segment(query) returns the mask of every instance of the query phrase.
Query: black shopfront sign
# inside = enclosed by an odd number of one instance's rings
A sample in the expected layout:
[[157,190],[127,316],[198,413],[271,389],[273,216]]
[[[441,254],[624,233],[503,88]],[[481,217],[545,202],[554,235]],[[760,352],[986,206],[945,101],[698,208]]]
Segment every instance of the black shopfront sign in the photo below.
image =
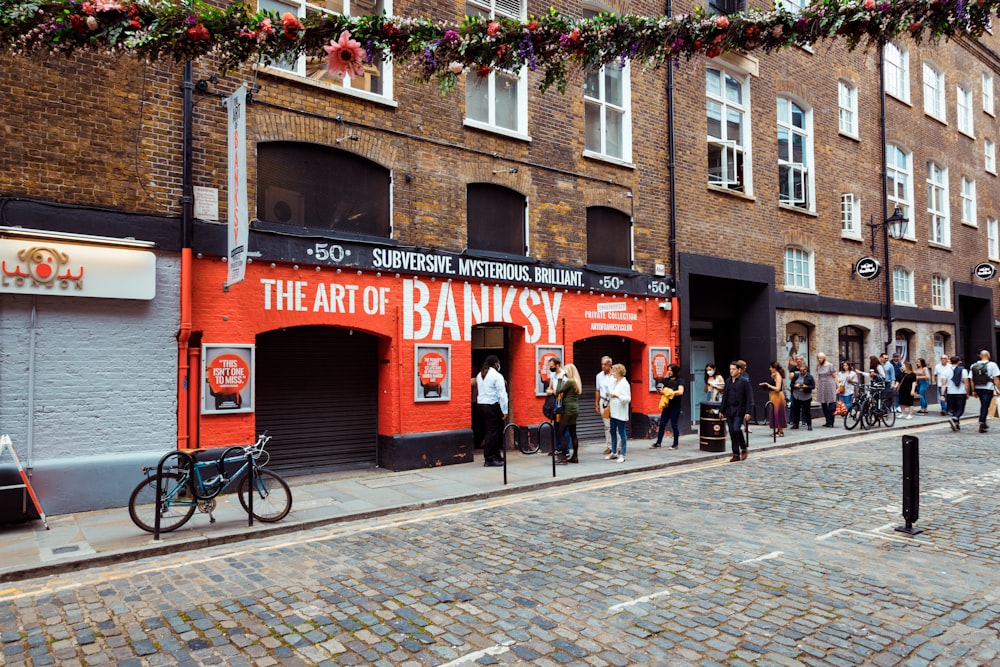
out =
[[996,270],[994,266],[988,262],[983,262],[975,266],[974,272],[975,277],[985,280],[990,280],[995,276]]
[[863,278],[868,279],[873,279],[881,273],[881,265],[874,257],[867,256],[858,260],[854,268],[856,273]]

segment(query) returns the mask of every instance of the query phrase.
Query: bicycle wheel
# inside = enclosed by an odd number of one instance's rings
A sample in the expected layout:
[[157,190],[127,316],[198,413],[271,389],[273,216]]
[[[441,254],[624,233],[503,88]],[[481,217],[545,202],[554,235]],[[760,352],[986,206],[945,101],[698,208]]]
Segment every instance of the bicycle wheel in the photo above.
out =
[[844,427],[848,430],[853,430],[858,425],[861,420],[862,414],[862,409],[859,403],[853,403],[851,407],[844,416]]
[[887,406],[884,412],[881,416],[881,421],[887,428],[891,428],[895,424],[896,418],[896,413],[892,406]]
[[[160,532],[170,532],[184,525],[192,516],[196,508],[196,504],[190,490],[188,477],[175,473],[163,473],[161,477],[161,490]],[[148,532],[154,532],[154,525],[156,517],[156,494],[157,476],[152,476],[142,481],[133,491],[129,500],[129,514],[133,522],[141,529]]]
[[[253,516],[257,519],[264,522],[276,522],[281,520],[289,513],[292,503],[292,494],[286,482],[277,474],[267,470],[258,470],[255,481],[255,495],[253,499]],[[238,494],[239,500],[245,511],[249,512],[249,473],[239,481]]]

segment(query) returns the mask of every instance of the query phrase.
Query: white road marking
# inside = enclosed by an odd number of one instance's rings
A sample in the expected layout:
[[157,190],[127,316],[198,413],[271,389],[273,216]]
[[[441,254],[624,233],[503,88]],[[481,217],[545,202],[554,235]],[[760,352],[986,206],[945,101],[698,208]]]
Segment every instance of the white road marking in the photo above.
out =
[[632,600],[610,606],[607,611],[612,614],[620,612],[631,606],[653,600],[669,596],[671,591],[665,590],[659,592],[637,598]]
[[740,562],[743,564],[763,561],[777,558],[785,553],[781,551],[775,551],[765,555],[755,558],[745,560]]
[[496,656],[501,655],[510,651],[509,647],[513,642],[506,644],[496,645],[464,655],[452,661],[442,664],[441,667],[449,667],[467,664],[477,661],[481,658],[487,656]]

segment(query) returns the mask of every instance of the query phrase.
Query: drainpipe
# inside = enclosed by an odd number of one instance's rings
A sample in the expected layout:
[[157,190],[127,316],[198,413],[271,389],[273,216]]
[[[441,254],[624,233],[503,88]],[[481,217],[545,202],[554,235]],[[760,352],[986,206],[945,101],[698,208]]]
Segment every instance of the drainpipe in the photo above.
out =
[[[666,84],[667,104],[668,161],[669,213],[669,239],[671,274],[671,283],[673,295],[671,299],[671,343],[675,351],[674,358],[680,360],[679,300],[676,296],[678,285],[677,217],[675,128],[674,107],[674,63],[668,59]],[[668,17],[672,16],[672,0],[666,0],[665,13]]]
[[177,449],[197,449],[197,439],[192,437],[196,429],[192,428],[197,419],[197,411],[192,404],[198,390],[195,380],[197,368],[192,368],[192,351],[189,345],[192,327],[191,315],[192,287],[192,254],[193,208],[194,203],[192,167],[193,157],[193,102],[194,90],[192,61],[188,60],[184,64],[182,84],[182,103],[183,107],[182,126],[183,135],[182,152],[181,238],[180,320],[177,337],[178,342],[177,417]]
[[889,263],[889,238],[886,221],[889,217],[888,213],[887,158],[886,144],[887,138],[885,75],[884,42],[879,42],[879,66],[880,118],[882,194],[882,212],[881,223],[884,231],[885,293],[886,336],[884,344],[884,352],[887,354],[894,338],[893,334],[892,301],[891,282],[892,278]]

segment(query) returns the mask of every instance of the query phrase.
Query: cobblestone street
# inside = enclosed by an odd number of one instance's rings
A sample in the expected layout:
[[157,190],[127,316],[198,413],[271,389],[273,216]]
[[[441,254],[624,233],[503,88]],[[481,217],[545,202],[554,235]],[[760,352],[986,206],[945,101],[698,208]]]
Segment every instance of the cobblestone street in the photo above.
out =
[[869,434],[850,439],[759,453],[740,463],[705,462],[347,524],[285,536],[18,582],[0,590],[1,665],[456,665],[460,664],[617,665],[1000,665],[999,517],[1000,466],[995,435],[957,434],[938,426],[920,431],[921,493],[919,535],[911,537],[892,529],[902,524],[900,436]]

